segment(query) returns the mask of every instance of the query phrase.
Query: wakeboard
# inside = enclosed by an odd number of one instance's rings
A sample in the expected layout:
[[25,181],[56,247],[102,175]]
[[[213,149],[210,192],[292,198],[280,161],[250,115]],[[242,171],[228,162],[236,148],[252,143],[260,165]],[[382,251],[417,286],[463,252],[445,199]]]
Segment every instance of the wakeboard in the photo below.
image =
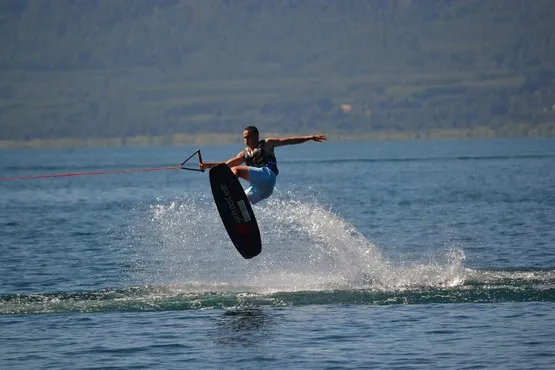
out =
[[261,253],[261,238],[259,228],[253,211],[250,203],[238,179],[226,164],[219,164],[209,170],[209,176],[213,197],[222,221],[233,244],[242,256],[246,259],[252,258]]

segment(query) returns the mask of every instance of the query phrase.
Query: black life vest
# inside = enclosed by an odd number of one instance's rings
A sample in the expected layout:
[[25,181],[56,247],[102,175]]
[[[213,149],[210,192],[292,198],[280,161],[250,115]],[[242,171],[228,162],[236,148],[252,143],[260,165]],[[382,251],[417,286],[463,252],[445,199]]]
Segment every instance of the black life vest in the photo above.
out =
[[257,144],[253,151],[249,154],[246,148],[244,152],[245,159],[247,166],[256,167],[260,168],[263,167],[267,167],[271,170],[277,175],[279,171],[277,167],[277,161],[275,156],[266,152],[263,148],[265,141],[261,139]]

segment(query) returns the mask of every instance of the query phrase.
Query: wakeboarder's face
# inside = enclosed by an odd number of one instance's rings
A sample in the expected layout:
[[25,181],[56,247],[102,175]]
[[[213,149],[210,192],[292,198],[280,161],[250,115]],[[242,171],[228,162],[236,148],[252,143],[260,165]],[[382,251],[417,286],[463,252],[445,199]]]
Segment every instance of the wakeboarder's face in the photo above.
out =
[[257,143],[258,139],[254,133],[248,133],[250,132],[246,130],[243,132],[243,136],[244,140],[246,146],[252,149],[255,148]]

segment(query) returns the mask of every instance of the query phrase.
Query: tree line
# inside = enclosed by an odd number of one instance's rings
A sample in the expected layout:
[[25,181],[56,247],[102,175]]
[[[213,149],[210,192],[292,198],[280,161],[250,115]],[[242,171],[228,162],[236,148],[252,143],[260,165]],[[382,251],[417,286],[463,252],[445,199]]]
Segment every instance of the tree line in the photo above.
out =
[[5,0],[0,2],[0,39],[4,48],[0,56],[0,140],[26,140],[59,138],[157,136],[205,132],[230,133],[250,122],[284,133],[318,129],[333,132],[363,133],[430,132],[437,130],[477,130],[483,126],[501,134],[531,134],[552,135],[555,112],[555,35],[551,30],[555,13],[550,0],[452,0],[448,1],[374,0],[235,0]]

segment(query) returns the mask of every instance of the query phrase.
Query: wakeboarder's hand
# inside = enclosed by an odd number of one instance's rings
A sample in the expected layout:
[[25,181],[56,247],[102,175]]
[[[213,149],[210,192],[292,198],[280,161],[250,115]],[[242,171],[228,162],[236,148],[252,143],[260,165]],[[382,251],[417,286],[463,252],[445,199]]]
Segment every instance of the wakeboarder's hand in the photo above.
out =
[[323,142],[323,141],[327,140],[327,135],[323,134],[315,134],[317,135],[313,135],[312,140],[319,142]]

